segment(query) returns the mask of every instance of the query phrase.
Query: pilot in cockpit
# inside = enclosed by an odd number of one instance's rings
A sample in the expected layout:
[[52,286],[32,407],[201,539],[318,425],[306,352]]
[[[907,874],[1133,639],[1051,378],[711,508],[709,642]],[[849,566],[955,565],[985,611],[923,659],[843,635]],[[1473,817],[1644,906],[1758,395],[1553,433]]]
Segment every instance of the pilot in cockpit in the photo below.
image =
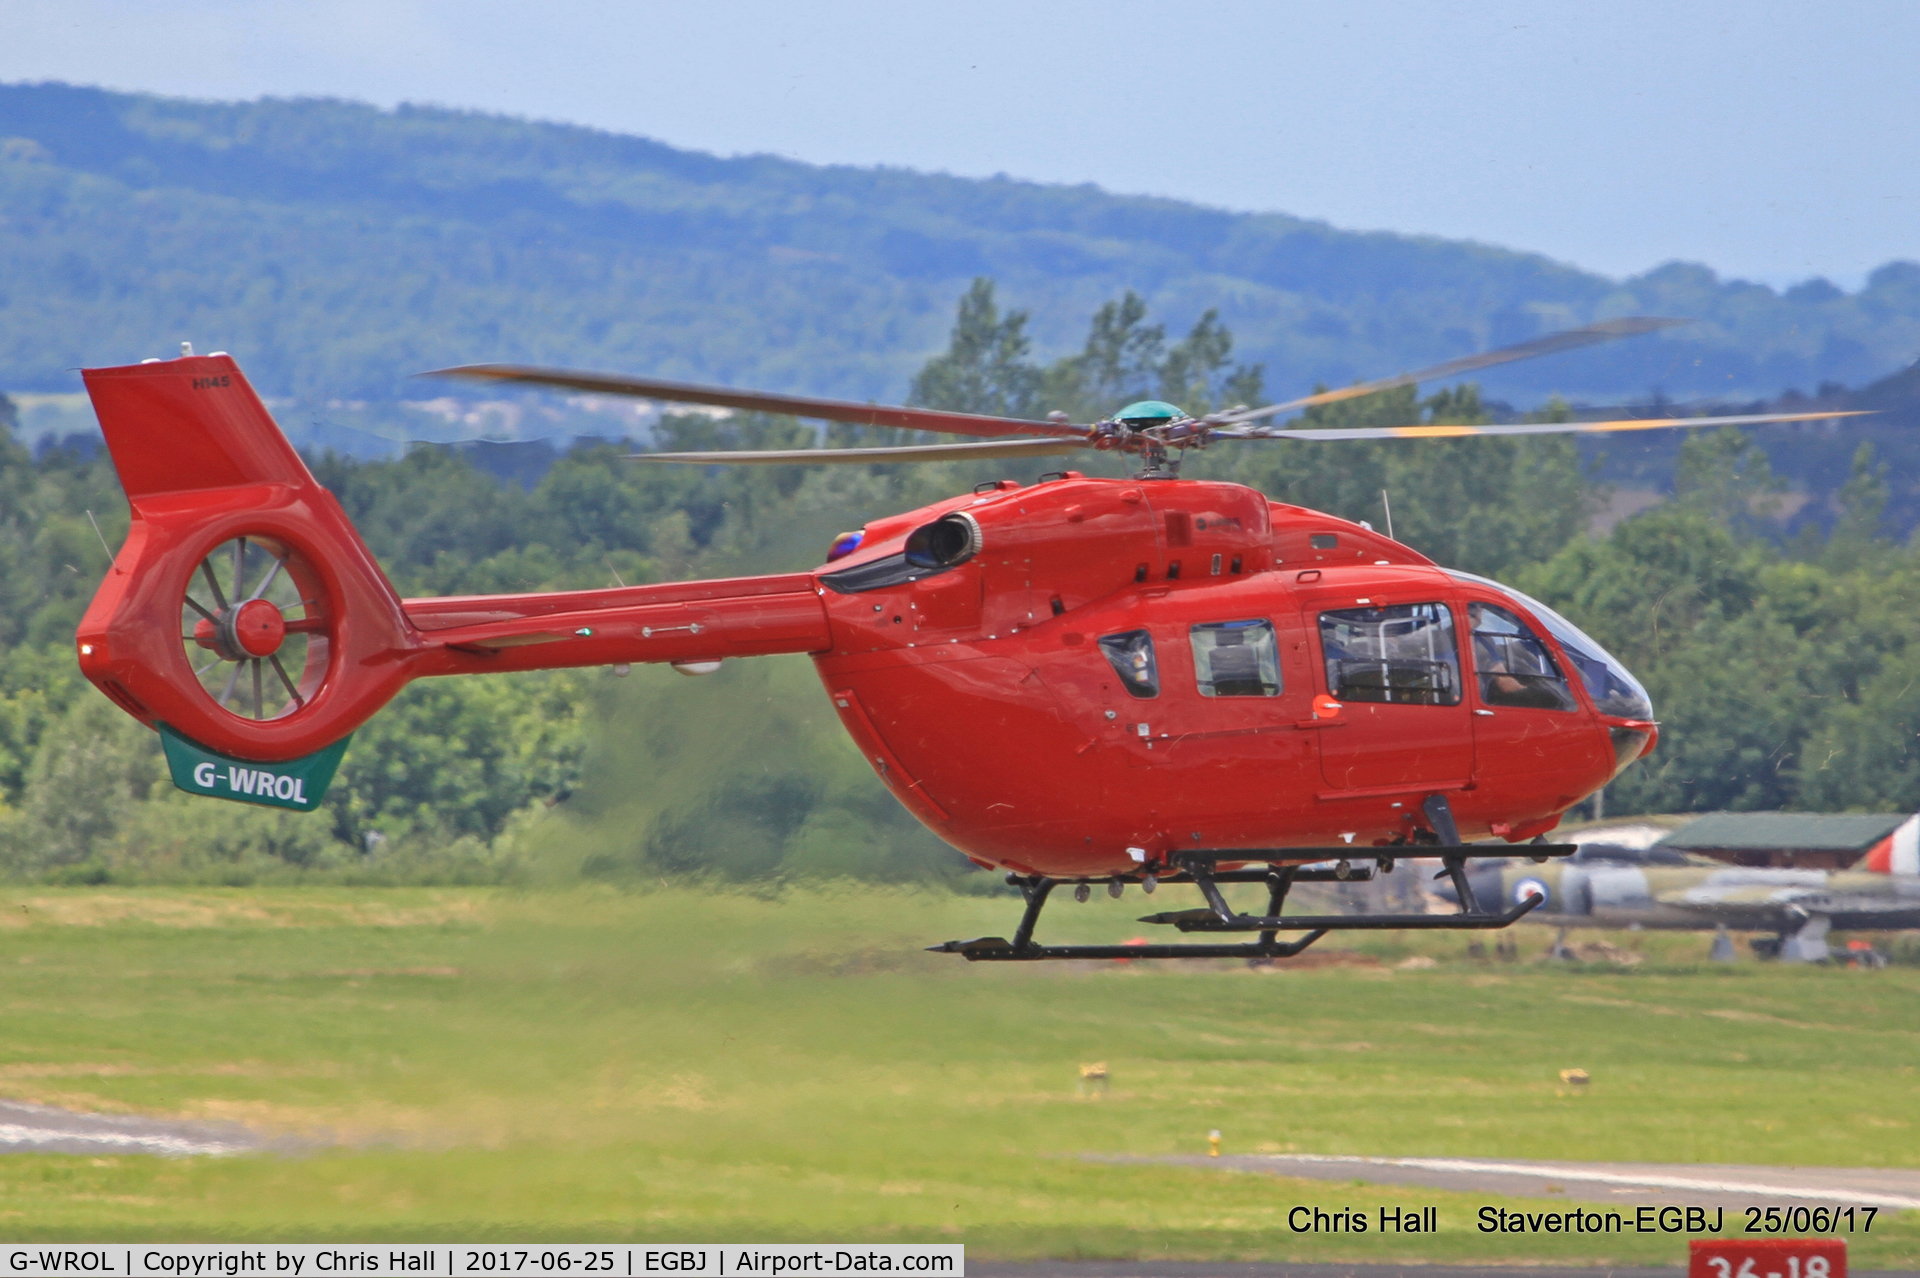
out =
[[1576,706],[1552,659],[1536,636],[1510,612],[1497,606],[1475,602],[1469,604],[1474,660],[1482,698],[1488,705],[1570,711]]
[[1514,674],[1507,660],[1507,645],[1494,631],[1506,628],[1497,612],[1478,602],[1470,602],[1469,614],[1475,670],[1480,677],[1483,698],[1494,704],[1512,704],[1525,692],[1525,686]]

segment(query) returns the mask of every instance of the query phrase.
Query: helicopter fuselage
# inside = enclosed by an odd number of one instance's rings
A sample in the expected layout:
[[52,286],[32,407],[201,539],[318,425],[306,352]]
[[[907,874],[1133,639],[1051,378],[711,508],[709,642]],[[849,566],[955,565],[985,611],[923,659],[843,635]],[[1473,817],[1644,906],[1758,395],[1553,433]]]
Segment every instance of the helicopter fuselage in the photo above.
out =
[[[869,524],[854,552],[816,572],[833,645],[815,663],[845,727],[892,793],[929,828],[981,864],[1063,879],[1129,873],[1192,850],[1394,845],[1423,837],[1422,799],[1445,793],[1464,837],[1526,838],[1542,832],[1652,744],[1652,724],[1601,714],[1574,678],[1562,706],[1488,704],[1474,677],[1467,606],[1478,601],[1516,611],[1512,597],[1440,570],[1418,553],[1359,524],[1276,502],[1242,485],[1199,481],[1087,479],[1071,473],[1047,483],[999,487]],[[915,532],[959,515],[974,524],[977,549],[954,566],[897,582]],[[1329,649],[1371,619],[1400,628],[1428,619],[1424,656]]]
[[[730,657],[808,653],[846,729],[885,784],[933,832],[981,864],[1054,879],[1146,874],[1184,861],[1289,863],[1285,849],[1378,848],[1434,841],[1430,809],[1450,810],[1459,838],[1531,839],[1655,743],[1651,709],[1633,677],[1563,618],[1497,583],[1446,569],[1363,525],[1275,501],[1244,485],[1167,478],[1091,479],[1069,471],[1028,486],[1006,481],[870,524],[837,540],[825,564],[809,572],[568,592],[400,600],[342,510],[295,454],[228,355],[87,370],[88,385],[131,505],[132,529],[75,635],[80,669],[126,712],[234,765],[297,763],[337,744],[413,678],[655,661],[696,673]],[[241,652],[222,639],[284,569],[297,597]],[[258,588],[241,569],[250,543],[274,561]],[[306,648],[283,663],[279,647],[297,630]],[[251,661],[251,701],[239,701],[241,660]]]

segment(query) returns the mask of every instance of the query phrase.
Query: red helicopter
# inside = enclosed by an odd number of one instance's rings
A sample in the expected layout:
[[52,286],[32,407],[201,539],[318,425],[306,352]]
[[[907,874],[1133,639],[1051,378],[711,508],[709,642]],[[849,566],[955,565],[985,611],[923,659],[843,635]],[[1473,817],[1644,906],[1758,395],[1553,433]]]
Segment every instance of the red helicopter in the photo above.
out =
[[[974,436],[990,442],[865,449],[639,455],[641,460],[707,464],[994,458],[1115,450],[1143,461],[1130,480],[1057,471],[1028,486],[1006,480],[842,534],[812,572],[556,593],[401,600],[334,498],[313,477],[226,353],[87,370],[84,378],[133,513],[130,533],[75,636],[81,671],[120,707],[160,733],[175,783],[191,793],[311,811],[320,801],[351,733],[415,677],[654,662],[699,674],[732,657],[809,653],[845,727],[892,794],[939,837],[1022,888],[1028,904],[1015,934],[935,946],[974,960],[1290,956],[1336,928],[1504,928],[1539,902],[1495,913],[1476,902],[1464,869],[1467,840],[1501,839],[1537,860],[1574,851],[1543,840],[1564,813],[1654,746],[1658,733],[1646,692],[1620,663],[1550,608],[1492,581],[1447,569],[1367,526],[1273,500],[1246,486],[1178,478],[1181,455],[1220,442],[1284,438],[1321,441],[1635,430],[1812,419],[1833,413],[1509,425],[1300,430],[1264,424],[1287,411],[1657,329],[1678,321],[1625,318],[1383,380],[1197,419],[1150,400],[1089,426],[785,396],[563,370],[476,364],[442,374]],[[1186,932],[1253,933],[1251,942],[1049,947],[1032,936],[1047,895],[1063,881],[1084,901],[1093,885],[1194,883],[1206,906],[1147,917]],[[1411,856],[1440,857],[1462,904],[1456,915],[1282,915],[1293,882],[1368,878]],[[1269,907],[1256,916],[1231,909],[1219,884],[1265,882]]]

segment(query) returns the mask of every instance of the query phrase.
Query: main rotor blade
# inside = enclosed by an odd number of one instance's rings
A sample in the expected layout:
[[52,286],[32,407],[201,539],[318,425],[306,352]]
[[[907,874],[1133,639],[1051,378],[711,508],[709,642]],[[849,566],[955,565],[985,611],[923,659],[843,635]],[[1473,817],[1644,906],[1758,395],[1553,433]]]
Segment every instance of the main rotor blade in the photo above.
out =
[[1209,418],[1227,426],[1321,404],[1332,403],[1424,381],[1439,379],[1515,361],[1539,357],[1693,322],[1689,318],[1625,317],[1557,333],[1391,377],[1322,392],[1280,404]]
[[628,460],[657,463],[770,465],[775,464],[862,464],[913,461],[957,461],[1067,454],[1089,446],[1076,440],[1025,439],[1004,442],[841,449],[819,449],[653,453],[628,454]]
[[525,383],[593,393],[624,395],[844,422],[976,436],[1029,435],[1084,437],[1090,432],[1087,427],[1047,421],[1030,421],[986,415],[737,390],[609,374],[500,364],[479,364],[432,371],[417,376],[457,378],[476,381]]
[[1869,414],[1864,410],[1776,414],[1550,423],[1530,423],[1495,425],[1458,425],[1432,424],[1386,427],[1312,429],[1258,427],[1217,429],[1210,432],[1210,439],[1286,439],[1330,442],[1400,438],[1451,438],[1475,436],[1513,436],[1582,433],[1606,433],[1661,429],[1751,425],[1829,419]]

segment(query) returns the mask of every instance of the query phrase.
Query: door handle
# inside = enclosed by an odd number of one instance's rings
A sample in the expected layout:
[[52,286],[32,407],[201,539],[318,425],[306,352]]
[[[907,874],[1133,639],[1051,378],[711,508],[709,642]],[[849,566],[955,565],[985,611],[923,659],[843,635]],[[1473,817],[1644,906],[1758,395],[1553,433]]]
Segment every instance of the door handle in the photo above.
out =
[[1495,712],[1485,709],[1476,709],[1472,712],[1477,716],[1493,717]]

